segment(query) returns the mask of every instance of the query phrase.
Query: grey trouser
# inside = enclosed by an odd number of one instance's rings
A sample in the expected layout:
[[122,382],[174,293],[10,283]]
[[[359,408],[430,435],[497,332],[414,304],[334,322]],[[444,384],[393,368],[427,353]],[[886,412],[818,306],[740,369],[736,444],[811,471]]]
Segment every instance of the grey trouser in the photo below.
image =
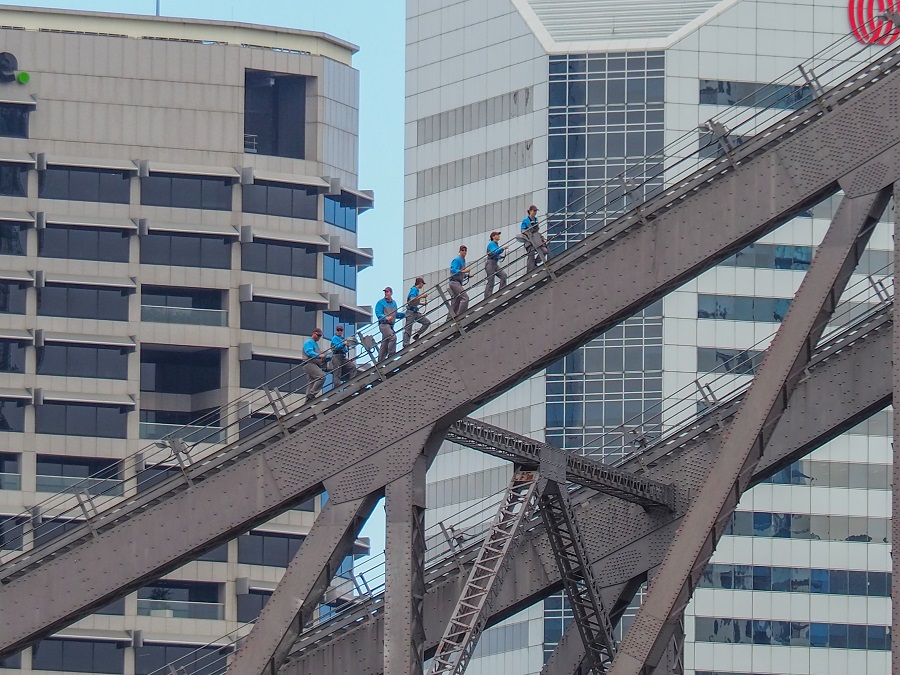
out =
[[420,333],[428,329],[432,322],[426,317],[418,312],[407,311],[406,315],[403,338],[404,346],[410,344],[414,325],[417,323],[421,326],[417,333]]
[[450,305],[451,314],[455,317],[467,310],[469,298],[461,283],[452,279],[449,283],[449,290],[452,299]]
[[332,371],[335,377],[343,381],[351,379],[357,374],[357,367],[354,361],[346,354],[334,352],[332,358]]
[[525,245],[527,265],[527,272],[530,272],[536,269],[538,263],[542,262],[542,258],[539,252],[543,255],[543,260],[549,259],[549,250],[545,242],[541,244],[535,249],[527,239]]
[[308,378],[306,393],[307,398],[313,397],[321,391],[326,376],[320,365],[321,359],[307,361],[302,367]]
[[488,258],[485,265],[485,270],[487,274],[487,278],[485,290],[485,297],[489,296],[493,293],[494,283],[494,277],[498,278],[500,282],[499,286],[499,290],[502,290],[505,286],[507,282],[507,273],[499,268],[499,261],[489,258]]
[[392,325],[385,323],[380,323],[379,327],[382,337],[377,360],[382,361],[394,355],[396,351],[396,347],[397,337]]

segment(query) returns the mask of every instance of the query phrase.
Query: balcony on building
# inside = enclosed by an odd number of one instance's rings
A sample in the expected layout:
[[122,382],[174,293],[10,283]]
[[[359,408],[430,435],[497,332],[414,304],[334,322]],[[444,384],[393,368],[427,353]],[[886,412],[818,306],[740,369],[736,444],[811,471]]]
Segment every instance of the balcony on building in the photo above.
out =
[[217,620],[224,620],[224,604],[221,600],[221,585],[216,583],[188,581],[176,581],[160,580],[138,590],[137,612],[139,616]]
[[175,288],[162,286],[145,286],[141,290],[141,320],[147,322],[175,324],[226,327],[228,323],[228,312],[222,308],[224,292],[216,290]]

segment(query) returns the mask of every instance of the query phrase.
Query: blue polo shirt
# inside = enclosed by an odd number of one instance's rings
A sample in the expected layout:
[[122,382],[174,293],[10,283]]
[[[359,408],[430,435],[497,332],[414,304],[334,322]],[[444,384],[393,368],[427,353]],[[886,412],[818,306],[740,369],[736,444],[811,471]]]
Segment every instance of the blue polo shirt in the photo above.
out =
[[310,358],[318,358],[320,355],[317,341],[316,341],[310,337],[305,342],[303,347],[303,351],[306,356]]

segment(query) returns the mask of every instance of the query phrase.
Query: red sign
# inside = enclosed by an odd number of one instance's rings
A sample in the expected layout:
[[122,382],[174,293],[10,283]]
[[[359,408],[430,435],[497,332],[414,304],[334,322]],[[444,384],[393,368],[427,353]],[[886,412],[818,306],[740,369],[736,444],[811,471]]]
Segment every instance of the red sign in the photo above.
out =
[[900,30],[891,22],[881,17],[886,10],[900,11],[900,0],[849,0],[848,11],[851,28],[854,35],[858,41],[865,44],[886,45],[893,43],[900,37]]

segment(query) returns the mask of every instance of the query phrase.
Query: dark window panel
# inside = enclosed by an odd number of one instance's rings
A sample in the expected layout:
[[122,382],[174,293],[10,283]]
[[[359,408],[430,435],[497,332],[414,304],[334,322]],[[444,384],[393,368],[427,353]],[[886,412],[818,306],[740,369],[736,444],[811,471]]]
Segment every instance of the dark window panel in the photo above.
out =
[[173,265],[189,267],[200,267],[218,269],[228,269],[231,265],[231,239],[226,237],[172,233],[153,232],[140,238],[140,261],[144,264]]
[[154,174],[141,180],[141,205],[181,208],[216,210],[227,211],[231,209],[231,182],[225,179],[201,176],[173,174]]
[[244,144],[247,152],[301,159],[305,158],[305,123],[307,78],[299,75],[262,71],[247,70],[245,76],[244,109]]
[[112,169],[102,169],[78,167],[61,167],[55,166],[39,172],[39,197],[43,199],[58,199],[126,204],[130,201],[130,183],[131,173]]
[[26,254],[26,242],[27,228],[25,223],[10,221],[0,221],[0,255],[17,255],[21,256]]
[[315,326],[317,311],[315,305],[310,305],[269,300],[258,299],[250,302],[241,302],[241,327],[245,329],[301,335],[310,334]]
[[115,675],[124,673],[124,660],[125,650],[120,648],[116,642],[95,641],[51,638],[40,642],[33,647],[33,669],[73,672],[109,673]]
[[[178,351],[154,349],[148,346],[141,350],[141,391],[149,391],[161,393],[194,394],[217,389],[221,386],[222,351],[217,349],[190,350]],[[194,417],[183,422],[190,423]]]
[[13,399],[4,399],[0,398],[0,432],[24,432],[24,424],[25,402],[21,400]]
[[0,162],[0,195],[4,196],[23,197],[27,197],[27,176],[29,169],[28,165],[6,162]]
[[26,344],[12,340],[0,340],[0,372],[13,373],[23,373],[25,368],[25,360]]
[[32,109],[31,106],[12,103],[0,103],[0,136],[4,137],[21,138],[28,138],[29,134],[29,115]]
[[96,436],[110,438],[126,438],[128,410],[118,406],[94,405],[60,402],[48,402],[35,407],[35,432],[47,434]]
[[298,550],[303,540],[303,536],[259,532],[255,531],[238,537],[238,563],[282,567],[286,567],[294,553]]

